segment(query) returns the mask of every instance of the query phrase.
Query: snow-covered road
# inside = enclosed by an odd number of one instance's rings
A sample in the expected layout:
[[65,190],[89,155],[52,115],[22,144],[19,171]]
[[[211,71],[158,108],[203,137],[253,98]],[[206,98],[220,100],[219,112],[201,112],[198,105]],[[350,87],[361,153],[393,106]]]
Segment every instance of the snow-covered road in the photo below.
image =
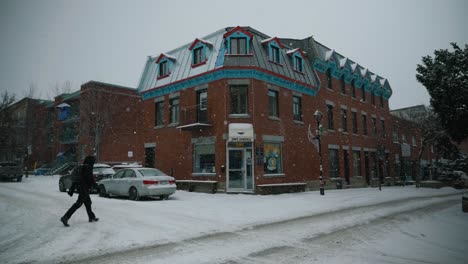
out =
[[[168,201],[151,200],[136,202],[117,198],[111,199],[92,196],[94,210],[101,220],[97,223],[88,223],[84,208],[79,210],[70,221],[71,228],[64,228],[58,219],[75,200],[57,191],[58,176],[32,177],[21,183],[0,182],[0,263],[51,263],[64,262],[87,263],[283,263],[287,262],[302,263],[371,263],[388,261],[394,263],[418,263],[423,260],[432,263],[462,263],[468,256],[463,249],[468,248],[468,215],[460,212],[460,192],[449,188],[438,190],[409,187],[395,187],[385,188],[380,192],[374,188],[327,191],[326,196],[320,196],[317,192],[264,196],[190,193],[179,191]],[[415,256],[410,253],[428,249],[441,259],[419,254]]]

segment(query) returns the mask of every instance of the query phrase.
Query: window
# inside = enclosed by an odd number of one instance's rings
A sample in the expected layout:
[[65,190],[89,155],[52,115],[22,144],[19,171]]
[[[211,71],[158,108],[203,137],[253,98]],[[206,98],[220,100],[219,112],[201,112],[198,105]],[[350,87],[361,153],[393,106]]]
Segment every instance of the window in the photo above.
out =
[[392,134],[392,139],[394,143],[399,143],[398,139],[398,135],[397,131],[393,131]]
[[162,101],[155,103],[155,126],[160,126],[164,125],[164,102]]
[[330,178],[339,178],[339,157],[338,150],[336,149],[329,149],[329,155],[330,173]]
[[363,134],[366,135],[367,135],[367,116],[363,114],[362,117],[362,122]]
[[326,86],[328,89],[332,89],[332,79],[330,69],[328,69],[326,73]]
[[340,80],[340,89],[342,94],[346,94],[345,83],[345,78],[344,74],[343,74]]
[[384,108],[384,99],[382,94],[379,98],[380,102],[380,107],[383,108]]
[[382,118],[380,121],[381,121],[382,136],[382,138],[385,138],[386,136],[385,126],[385,122]]
[[351,83],[351,94],[352,98],[356,98],[356,89],[354,79]]
[[269,116],[275,117],[279,117],[279,113],[278,98],[278,91],[268,90],[269,106]]
[[281,143],[265,142],[264,145],[264,174],[276,174],[283,173],[282,160],[282,148]]
[[231,114],[248,114],[248,86],[246,85],[232,85],[230,86],[231,106]]
[[328,129],[333,130],[334,128],[333,111],[333,106],[331,105],[327,105],[327,113],[328,125]]
[[373,135],[376,136],[377,134],[377,129],[376,118],[374,117],[372,117],[372,125]]
[[353,153],[353,166],[354,176],[360,176],[361,174],[361,166],[360,151],[358,150],[354,150]]
[[233,55],[244,55],[248,54],[247,49],[247,39],[243,37],[241,38],[230,38],[230,51],[229,53]]
[[299,72],[303,72],[303,60],[302,58],[298,56],[294,56],[294,70]]
[[205,61],[205,60],[203,52],[203,46],[201,47],[199,47],[193,50],[193,65],[199,64]]
[[293,119],[297,121],[302,121],[302,108],[301,97],[297,96],[293,96]]
[[402,143],[405,144],[407,143],[407,140],[405,135],[402,135]]
[[361,100],[362,102],[366,102],[366,94],[364,84],[362,87]]
[[375,96],[374,92],[371,92],[371,101],[372,105],[375,105]]
[[343,132],[348,132],[347,125],[347,110],[345,109],[341,109],[341,113],[342,127]]
[[215,173],[215,145],[213,144],[194,144],[193,147],[193,157],[194,155],[193,164],[193,173]]
[[158,77],[163,77],[168,75],[169,74],[168,67],[168,62],[166,61],[161,61],[159,64],[159,70]]
[[357,120],[357,114],[356,112],[352,112],[352,125],[353,133],[356,134],[358,133]]
[[170,99],[170,123],[178,123],[179,121],[179,97],[174,98]]
[[271,50],[270,59],[271,61],[276,63],[280,63],[280,49],[278,47],[271,45],[270,46]]
[[413,135],[412,137],[412,144],[413,146],[417,146],[415,137]]

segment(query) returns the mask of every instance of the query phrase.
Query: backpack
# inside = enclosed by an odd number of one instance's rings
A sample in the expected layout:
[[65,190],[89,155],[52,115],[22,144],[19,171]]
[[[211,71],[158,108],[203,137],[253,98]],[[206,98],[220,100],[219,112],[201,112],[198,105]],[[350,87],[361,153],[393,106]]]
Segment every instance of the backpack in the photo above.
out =
[[71,178],[73,183],[80,183],[81,181],[81,173],[82,167],[83,166],[79,165],[75,167],[72,172]]

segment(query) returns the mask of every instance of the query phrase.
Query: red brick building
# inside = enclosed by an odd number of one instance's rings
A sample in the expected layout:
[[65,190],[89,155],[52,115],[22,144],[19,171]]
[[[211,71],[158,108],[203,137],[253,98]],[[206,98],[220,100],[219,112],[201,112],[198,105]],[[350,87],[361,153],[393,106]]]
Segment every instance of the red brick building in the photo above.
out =
[[323,113],[322,155],[325,179],[328,187],[334,187],[334,181],[341,181],[352,186],[363,186],[374,183],[375,179],[389,177],[393,183],[394,158],[389,130],[392,125],[388,102],[392,92],[388,81],[355,62],[319,43],[310,37],[302,40],[272,38],[249,27],[225,28],[203,38],[198,38],[184,46],[148,59],[138,89],[144,99],[144,143],[146,154],[146,164],[173,173],[178,180],[216,180],[219,188],[231,192],[255,192],[258,185],[269,184],[304,183],[311,189],[318,189],[319,167],[319,156],[316,147],[309,141],[308,131],[315,133],[317,126],[314,114],[317,109]]
[[66,93],[55,97],[55,101],[47,105],[48,112],[47,125],[47,153],[41,163],[53,163],[64,161],[82,161],[86,155],[97,155],[98,162],[107,163],[136,162],[144,159],[143,148],[138,144],[140,131],[139,120],[142,115],[141,98],[133,88],[126,87],[94,81],[90,81],[82,85],[80,90],[72,93]]

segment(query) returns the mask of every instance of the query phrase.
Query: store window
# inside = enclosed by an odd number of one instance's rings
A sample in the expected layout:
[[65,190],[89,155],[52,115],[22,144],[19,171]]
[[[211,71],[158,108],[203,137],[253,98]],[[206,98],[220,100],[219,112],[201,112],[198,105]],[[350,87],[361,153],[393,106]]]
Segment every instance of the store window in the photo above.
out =
[[264,174],[279,174],[283,173],[282,160],[282,148],[281,143],[271,142],[265,142],[264,145]]
[[213,144],[194,144],[193,147],[193,173],[215,173],[215,145]]

